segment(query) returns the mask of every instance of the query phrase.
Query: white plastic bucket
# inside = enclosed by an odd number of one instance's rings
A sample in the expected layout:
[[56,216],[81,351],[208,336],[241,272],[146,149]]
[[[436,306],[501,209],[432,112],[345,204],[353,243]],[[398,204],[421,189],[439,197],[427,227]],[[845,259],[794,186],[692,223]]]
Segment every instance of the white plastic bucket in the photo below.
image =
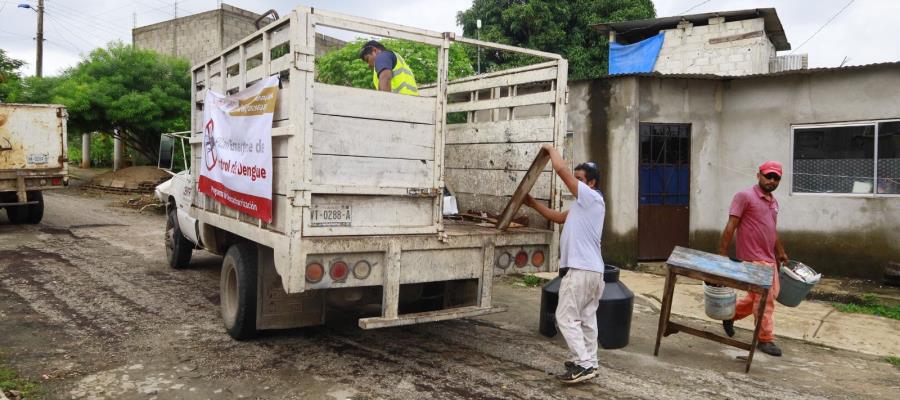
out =
[[736,298],[736,291],[732,288],[711,286],[704,284],[705,304],[705,312],[710,318],[720,320],[729,320],[733,318],[735,314]]

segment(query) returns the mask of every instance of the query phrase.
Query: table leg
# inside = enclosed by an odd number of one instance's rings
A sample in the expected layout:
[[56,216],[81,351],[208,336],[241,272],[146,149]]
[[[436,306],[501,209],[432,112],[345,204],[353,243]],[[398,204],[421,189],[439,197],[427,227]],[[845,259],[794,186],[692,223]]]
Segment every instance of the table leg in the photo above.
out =
[[661,305],[659,323],[657,335],[654,352],[654,356],[657,356],[659,349],[662,336],[667,332],[671,306],[673,299],[673,295],[676,278],[675,274],[670,268],[666,278]]
[[758,311],[759,318],[755,318],[755,327],[751,343],[751,348],[747,360],[745,371],[745,373],[749,372],[750,367],[753,357],[756,348],[758,343],[758,338],[759,332],[761,328],[762,322],[762,316],[764,315],[766,303],[768,297],[769,289],[765,289],[762,294],[759,306]]

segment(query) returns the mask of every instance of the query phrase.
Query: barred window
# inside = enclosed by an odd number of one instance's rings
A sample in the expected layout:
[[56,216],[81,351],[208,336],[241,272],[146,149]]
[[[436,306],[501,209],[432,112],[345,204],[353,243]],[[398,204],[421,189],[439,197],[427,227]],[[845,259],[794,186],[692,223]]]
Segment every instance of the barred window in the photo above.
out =
[[900,121],[873,121],[859,123],[835,125],[798,126],[793,128],[793,193],[887,194],[900,194]]

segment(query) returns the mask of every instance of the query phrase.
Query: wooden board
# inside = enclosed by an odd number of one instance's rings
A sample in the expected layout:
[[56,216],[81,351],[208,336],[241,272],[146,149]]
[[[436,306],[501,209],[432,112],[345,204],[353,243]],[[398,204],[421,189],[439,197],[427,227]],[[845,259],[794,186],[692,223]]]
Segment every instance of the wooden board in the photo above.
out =
[[446,144],[506,143],[521,142],[552,142],[555,119],[551,117],[516,120],[510,120],[478,123],[454,124],[448,125]]
[[312,150],[314,154],[346,155],[355,156],[423,160],[433,161],[434,157],[434,142],[435,138],[434,125],[365,119],[315,114],[313,127],[314,131]]
[[[446,168],[445,173],[445,184],[454,192],[488,194],[505,194],[514,193],[519,184],[525,176],[526,171],[496,170],[471,170]],[[550,198],[552,172],[546,171],[540,175],[532,190],[534,198]]]
[[313,155],[311,162],[311,175],[313,179],[312,183],[321,185],[372,186],[423,188],[428,188],[434,185],[433,178],[434,170],[432,161],[346,156],[324,155]]
[[666,263],[674,266],[697,271],[730,279],[763,288],[770,288],[773,280],[773,269],[746,262],[735,262],[726,257],[697,250],[676,246]]
[[538,153],[524,177],[498,220],[497,229],[503,230],[507,229],[510,223],[523,202],[525,197],[530,191],[541,175],[541,172],[550,160],[550,156],[548,152],[542,148]]
[[314,112],[318,114],[337,115],[342,116],[425,124],[435,124],[435,100],[431,98],[424,98],[366,89],[314,83]]
[[[472,169],[499,170],[512,170],[527,171],[532,163],[528,160],[533,160],[540,150],[541,143],[537,142],[525,143],[476,144],[461,144],[445,146],[445,168]],[[543,169],[549,170],[549,167]]]

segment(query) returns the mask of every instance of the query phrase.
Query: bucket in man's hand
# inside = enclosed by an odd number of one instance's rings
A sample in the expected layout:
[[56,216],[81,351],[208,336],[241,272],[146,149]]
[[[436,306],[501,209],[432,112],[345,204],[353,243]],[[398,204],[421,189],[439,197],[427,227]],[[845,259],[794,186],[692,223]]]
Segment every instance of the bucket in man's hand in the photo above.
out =
[[734,289],[729,287],[723,287],[708,285],[704,283],[705,311],[710,318],[720,320],[730,320],[735,316],[736,297],[736,293]]
[[790,307],[796,307],[803,301],[810,291],[813,286],[821,279],[821,274],[816,273],[813,269],[798,261],[790,260],[780,266],[779,270],[780,288],[779,293],[776,299],[780,304]]

